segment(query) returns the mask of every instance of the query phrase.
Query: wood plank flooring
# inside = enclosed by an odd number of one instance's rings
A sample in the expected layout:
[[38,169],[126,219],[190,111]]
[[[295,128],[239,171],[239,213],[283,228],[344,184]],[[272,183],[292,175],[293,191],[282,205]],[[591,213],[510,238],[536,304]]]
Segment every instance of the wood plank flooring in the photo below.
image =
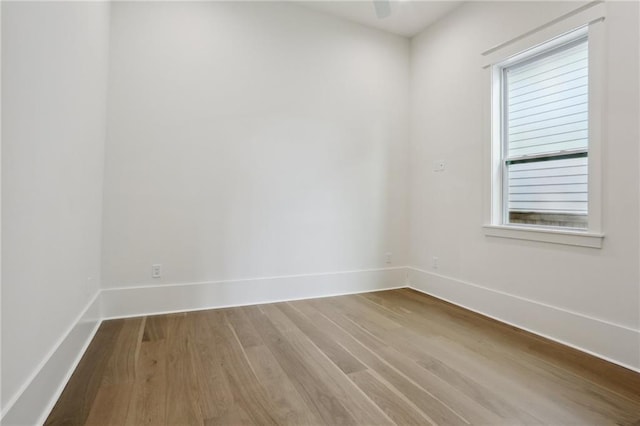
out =
[[521,424],[582,425],[640,425],[640,374],[636,373],[414,291],[403,289],[365,294],[244,307],[104,321],[45,424],[49,425],[245,425],[394,424],[403,425],[516,425]]

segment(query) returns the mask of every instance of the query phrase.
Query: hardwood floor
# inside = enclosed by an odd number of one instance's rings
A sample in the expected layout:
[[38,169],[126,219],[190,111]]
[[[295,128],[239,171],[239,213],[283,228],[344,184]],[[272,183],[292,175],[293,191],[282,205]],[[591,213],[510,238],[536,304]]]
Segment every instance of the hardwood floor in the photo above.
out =
[[146,425],[337,424],[380,424],[501,425],[532,424],[575,425],[640,425],[640,375],[628,370],[408,289],[403,289],[358,295],[107,321],[103,323],[45,424]]

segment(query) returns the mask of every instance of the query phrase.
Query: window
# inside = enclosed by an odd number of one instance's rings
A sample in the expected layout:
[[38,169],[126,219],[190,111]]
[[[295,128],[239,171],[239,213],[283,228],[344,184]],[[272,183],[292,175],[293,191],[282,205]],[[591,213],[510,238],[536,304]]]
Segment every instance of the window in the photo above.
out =
[[588,219],[588,128],[589,124],[588,69],[588,39],[586,35],[500,68],[502,97],[503,104],[501,114],[502,139],[503,223],[554,227],[587,229]]
[[487,179],[485,189],[486,203],[484,232],[486,236],[530,240],[595,248],[602,247],[603,235],[601,231],[602,205],[602,127],[605,54],[606,39],[605,34],[606,4],[592,2],[489,49],[482,53],[482,64],[487,76],[486,105],[488,109],[485,122]]

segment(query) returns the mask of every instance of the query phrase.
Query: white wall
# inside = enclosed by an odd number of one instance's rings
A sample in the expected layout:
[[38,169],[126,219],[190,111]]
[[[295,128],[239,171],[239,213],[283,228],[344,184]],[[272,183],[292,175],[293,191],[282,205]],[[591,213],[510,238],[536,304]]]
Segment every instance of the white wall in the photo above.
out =
[[[109,139],[106,155],[103,267],[103,280],[105,287],[199,282],[385,267],[406,264],[409,40],[373,30],[288,3],[206,2],[117,2],[112,5],[109,87]],[[163,278],[151,279],[151,264],[163,264]],[[385,264],[385,252],[393,252],[393,264]]]
[[[475,291],[473,286],[483,286],[484,308],[506,302],[501,293],[532,302],[531,306],[548,305],[558,310],[597,320],[630,332],[629,336],[639,336],[640,322],[638,258],[639,254],[639,176],[638,172],[639,60],[638,4],[630,2],[608,2],[606,25],[607,65],[603,175],[603,212],[604,246],[601,250],[487,237],[483,234],[482,227],[488,200],[483,200],[484,188],[488,183],[483,163],[485,148],[483,94],[488,82],[481,66],[480,53],[549,21],[578,6],[574,3],[509,2],[469,2],[412,40],[412,85],[410,249],[410,264],[425,272],[426,287],[461,304],[463,299],[470,307],[482,310],[479,301],[464,295]],[[617,360],[640,369],[640,339],[633,337]],[[575,344],[582,336],[559,336],[563,324],[547,324],[550,335]],[[534,328],[537,311],[520,312],[521,326]],[[447,168],[443,173],[432,173],[432,162],[440,159],[446,160]],[[440,258],[437,271],[432,265],[433,256]],[[579,334],[589,334],[590,330],[578,330]]]
[[98,290],[100,277],[100,244],[105,127],[109,4],[79,2],[61,3],[2,2],[2,297],[2,414],[70,328]]

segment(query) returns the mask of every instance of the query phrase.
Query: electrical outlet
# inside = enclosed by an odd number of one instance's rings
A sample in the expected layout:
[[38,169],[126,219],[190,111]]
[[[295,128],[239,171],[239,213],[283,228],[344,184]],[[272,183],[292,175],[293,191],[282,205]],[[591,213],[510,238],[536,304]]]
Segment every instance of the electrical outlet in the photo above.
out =
[[387,252],[385,255],[385,261],[387,264],[391,264],[392,262],[392,254],[391,252]]
[[446,169],[445,168],[446,165],[444,160],[437,160],[433,162],[433,171],[436,172],[442,172]]
[[439,258],[435,256],[432,259],[432,268],[435,270],[437,270],[439,266]]
[[160,264],[153,264],[152,267],[152,278],[160,278],[162,274],[162,265]]

